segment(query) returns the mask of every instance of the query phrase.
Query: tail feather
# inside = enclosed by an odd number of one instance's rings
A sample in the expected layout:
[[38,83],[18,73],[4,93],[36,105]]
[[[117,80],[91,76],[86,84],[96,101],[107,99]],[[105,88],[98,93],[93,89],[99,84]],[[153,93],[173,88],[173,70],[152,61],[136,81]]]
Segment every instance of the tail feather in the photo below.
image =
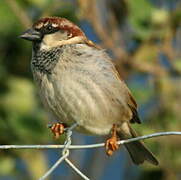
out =
[[[158,165],[159,163],[152,153],[146,148],[143,142],[139,141],[133,141],[135,142],[127,143],[126,142],[125,146],[129,153],[133,162],[136,164],[141,164],[145,161],[147,161],[154,165]],[[136,132],[128,125],[129,126],[130,136],[129,138],[134,137],[136,137]],[[122,139],[128,139],[128,136],[124,136],[126,135],[124,133],[120,131],[121,132],[118,132],[119,137]]]
[[142,164],[145,160],[149,162],[154,165],[158,165],[159,164],[157,160],[151,152],[146,148],[144,144],[138,141],[139,142],[132,142],[128,144],[125,144],[125,146],[129,153],[132,159],[132,161],[136,164]]

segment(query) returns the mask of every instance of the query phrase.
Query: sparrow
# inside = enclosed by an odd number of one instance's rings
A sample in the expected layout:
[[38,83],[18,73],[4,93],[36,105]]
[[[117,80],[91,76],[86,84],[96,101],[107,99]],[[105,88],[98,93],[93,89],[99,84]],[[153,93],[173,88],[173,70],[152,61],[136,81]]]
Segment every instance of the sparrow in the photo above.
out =
[[[118,73],[112,60],[106,51],[99,47],[89,40],[81,29],[76,25],[67,19],[59,17],[46,17],[40,19],[32,25],[32,27],[23,33],[20,37],[24,39],[32,42],[32,52],[31,67],[35,81],[38,87],[41,99],[46,109],[59,123],[56,123],[52,128],[52,129],[57,137],[59,131],[63,132],[63,127],[69,127],[75,123],[77,124],[75,130],[82,133],[93,135],[112,135],[106,142],[106,151],[108,155],[112,155],[114,151],[118,149],[119,146],[117,141],[136,137],[136,132],[132,129],[131,124],[136,123],[140,124],[141,122],[138,115],[137,108],[137,104],[128,88]],[[154,165],[158,165],[158,161],[151,152],[147,149],[142,141],[136,141],[130,143],[124,144],[130,155],[133,162],[134,163],[139,165],[146,161]]]

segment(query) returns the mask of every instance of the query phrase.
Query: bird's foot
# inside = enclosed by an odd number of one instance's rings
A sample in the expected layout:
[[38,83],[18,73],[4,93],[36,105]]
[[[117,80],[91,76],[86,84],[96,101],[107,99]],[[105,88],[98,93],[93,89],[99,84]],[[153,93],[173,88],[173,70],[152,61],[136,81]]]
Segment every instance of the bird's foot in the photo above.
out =
[[115,151],[119,148],[118,140],[119,140],[116,133],[116,128],[117,128],[115,124],[114,124],[112,128],[111,135],[112,136],[108,139],[107,140],[105,144],[106,150],[106,154],[109,156],[111,156],[114,152]]
[[65,131],[65,129],[66,127],[64,123],[55,123],[47,126],[51,129],[51,131],[53,134],[55,139],[58,139]]

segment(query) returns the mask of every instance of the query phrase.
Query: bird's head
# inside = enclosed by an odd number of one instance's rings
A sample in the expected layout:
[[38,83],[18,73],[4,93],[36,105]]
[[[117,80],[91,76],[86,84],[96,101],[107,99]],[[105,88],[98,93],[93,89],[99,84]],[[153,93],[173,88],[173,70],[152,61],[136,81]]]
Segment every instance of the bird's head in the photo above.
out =
[[56,17],[45,17],[47,18],[42,18],[35,22],[32,27],[23,33],[20,37],[27,40],[31,41],[35,44],[39,44],[41,49],[50,49],[59,46],[69,44],[84,43],[82,42],[87,41],[87,39],[85,35],[81,29],[76,25],[70,21],[64,18]]

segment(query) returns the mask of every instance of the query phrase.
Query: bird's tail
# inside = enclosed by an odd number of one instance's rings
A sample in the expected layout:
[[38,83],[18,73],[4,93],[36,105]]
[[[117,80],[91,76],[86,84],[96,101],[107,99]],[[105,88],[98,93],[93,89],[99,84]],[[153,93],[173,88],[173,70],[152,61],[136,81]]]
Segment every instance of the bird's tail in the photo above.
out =
[[[147,161],[154,165],[158,165],[159,163],[152,153],[146,148],[143,142],[139,141],[135,141],[133,142],[124,144],[130,155],[133,162],[138,165],[139,164],[141,164],[145,161]],[[128,123],[126,123],[128,128],[129,128],[129,136],[128,134],[128,130],[125,134],[124,131],[118,131],[118,136],[119,136],[121,140],[126,139],[133,138],[137,136],[135,131],[132,129]]]

